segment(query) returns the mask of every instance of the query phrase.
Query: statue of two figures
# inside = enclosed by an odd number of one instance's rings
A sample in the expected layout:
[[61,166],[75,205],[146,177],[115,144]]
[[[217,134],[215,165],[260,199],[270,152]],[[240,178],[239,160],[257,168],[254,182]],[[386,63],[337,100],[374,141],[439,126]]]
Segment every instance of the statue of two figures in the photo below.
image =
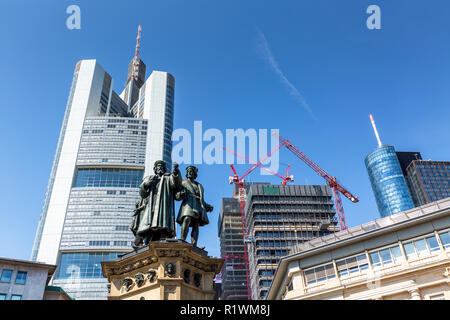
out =
[[[155,241],[172,238],[176,236],[175,227],[175,220],[181,227],[181,239],[186,240],[190,227],[191,229],[191,243],[196,247],[199,234],[199,227],[209,223],[207,212],[213,211],[213,207],[204,201],[204,190],[202,185],[196,181],[198,170],[195,166],[188,166],[186,169],[186,179],[182,180],[180,171],[176,162],[171,173],[167,173],[167,168],[164,161],[159,160],[154,163],[154,174],[144,178],[140,186],[140,193],[141,199],[136,202],[136,208],[133,215],[133,221],[130,229],[136,237],[132,248],[137,249],[148,244],[151,241]],[[176,220],[175,218],[175,200],[182,201]]]

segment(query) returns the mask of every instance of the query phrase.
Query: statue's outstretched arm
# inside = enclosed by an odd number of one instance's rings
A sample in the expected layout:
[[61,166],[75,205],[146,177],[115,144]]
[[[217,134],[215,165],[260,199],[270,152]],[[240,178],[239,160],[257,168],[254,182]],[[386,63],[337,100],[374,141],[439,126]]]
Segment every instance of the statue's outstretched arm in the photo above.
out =
[[174,162],[174,167],[169,179],[170,189],[174,190],[178,190],[180,189],[182,185],[182,181],[181,174],[179,170],[179,166],[178,163]]

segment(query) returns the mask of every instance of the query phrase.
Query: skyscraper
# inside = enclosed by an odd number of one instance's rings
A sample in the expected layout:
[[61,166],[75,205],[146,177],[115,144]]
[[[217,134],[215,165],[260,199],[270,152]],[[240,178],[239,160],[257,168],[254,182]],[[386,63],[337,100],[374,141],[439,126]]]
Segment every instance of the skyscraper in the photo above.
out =
[[372,115],[370,115],[373,127],[378,143],[378,148],[365,157],[365,163],[380,215],[383,217],[414,208],[414,205],[408,188],[394,147],[387,145],[382,145]]
[[129,66],[126,89],[119,96],[113,89],[113,79],[96,60],[81,60],[76,64],[64,117],[31,257],[35,261],[59,265],[51,282],[60,286],[74,299],[105,299],[107,294],[106,280],[102,276],[100,261],[114,259],[118,254],[129,250],[134,237],[129,229],[135,202],[139,197],[138,188],[144,175],[151,173],[155,160],[164,160],[170,167],[171,161],[171,137],[173,125],[174,79],[168,72],[154,71],[145,82],[145,65],[139,56],[140,31],[139,27],[135,56]]
[[450,161],[415,160],[414,160],[407,166],[407,173],[406,177],[415,205],[419,206],[445,198],[450,197]]

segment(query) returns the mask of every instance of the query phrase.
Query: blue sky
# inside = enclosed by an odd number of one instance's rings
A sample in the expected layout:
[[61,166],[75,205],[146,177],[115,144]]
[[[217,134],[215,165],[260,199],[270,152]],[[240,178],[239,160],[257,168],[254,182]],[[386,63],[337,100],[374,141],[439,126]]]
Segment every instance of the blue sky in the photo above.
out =
[[[80,59],[96,59],[115,79],[115,91],[122,92],[128,64],[133,55],[138,22],[142,23],[141,56],[149,70],[169,71],[176,78],[174,127],[192,130],[194,120],[202,120],[204,130],[211,128],[276,129],[325,170],[336,177],[361,200],[356,204],[343,200],[348,226],[354,226],[379,217],[364,164],[364,157],[377,146],[368,115],[373,113],[383,142],[395,146],[398,151],[420,151],[425,159],[450,160],[450,79],[449,2],[444,0],[426,1],[397,0],[393,1],[372,0],[244,1],[177,0],[143,1],[1,1],[0,3],[0,84],[1,108],[0,145],[2,152],[0,163],[0,256],[21,259],[29,259],[51,168],[75,64]],[[232,186],[228,185],[229,165],[199,165],[199,180],[205,187],[207,201],[216,207],[210,216],[211,224],[201,230],[199,245],[205,245],[212,255],[220,256],[217,223],[221,198],[232,194]],[[323,184],[323,180],[287,150],[280,152],[281,172],[290,164],[298,184]],[[73,3],[81,7],[81,30],[68,30],[66,8]],[[366,9],[371,3],[381,7],[381,30],[368,30]],[[247,180],[280,183],[277,177],[260,176],[257,170]],[[244,172],[249,166],[240,164],[237,171]]]

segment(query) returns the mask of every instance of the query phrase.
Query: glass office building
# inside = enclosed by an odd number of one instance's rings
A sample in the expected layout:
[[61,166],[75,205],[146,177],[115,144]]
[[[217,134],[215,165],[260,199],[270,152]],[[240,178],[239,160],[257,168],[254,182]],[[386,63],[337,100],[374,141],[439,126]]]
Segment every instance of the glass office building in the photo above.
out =
[[368,155],[365,160],[365,163],[369,177],[376,201],[381,217],[385,217],[393,214],[414,208],[414,205],[401,168],[397,155],[393,146],[383,145]]
[[409,184],[413,200],[417,206],[419,206],[445,198],[450,197],[450,161],[415,160],[412,160],[407,169],[407,173],[406,177]]
[[82,60],[77,63],[74,74],[58,143],[32,252],[31,260],[58,266],[51,283],[61,287],[74,299],[107,299],[107,282],[101,271],[101,261],[114,260],[119,254],[129,251],[134,237],[129,229],[136,200],[139,199],[139,186],[144,176],[153,172],[153,165],[156,160],[163,160],[171,167],[171,138],[173,123],[174,78],[166,72],[154,71],[145,81],[145,66],[142,62],[137,78],[130,75],[133,69],[129,68],[126,88],[119,96],[113,89],[113,78],[94,60]]

